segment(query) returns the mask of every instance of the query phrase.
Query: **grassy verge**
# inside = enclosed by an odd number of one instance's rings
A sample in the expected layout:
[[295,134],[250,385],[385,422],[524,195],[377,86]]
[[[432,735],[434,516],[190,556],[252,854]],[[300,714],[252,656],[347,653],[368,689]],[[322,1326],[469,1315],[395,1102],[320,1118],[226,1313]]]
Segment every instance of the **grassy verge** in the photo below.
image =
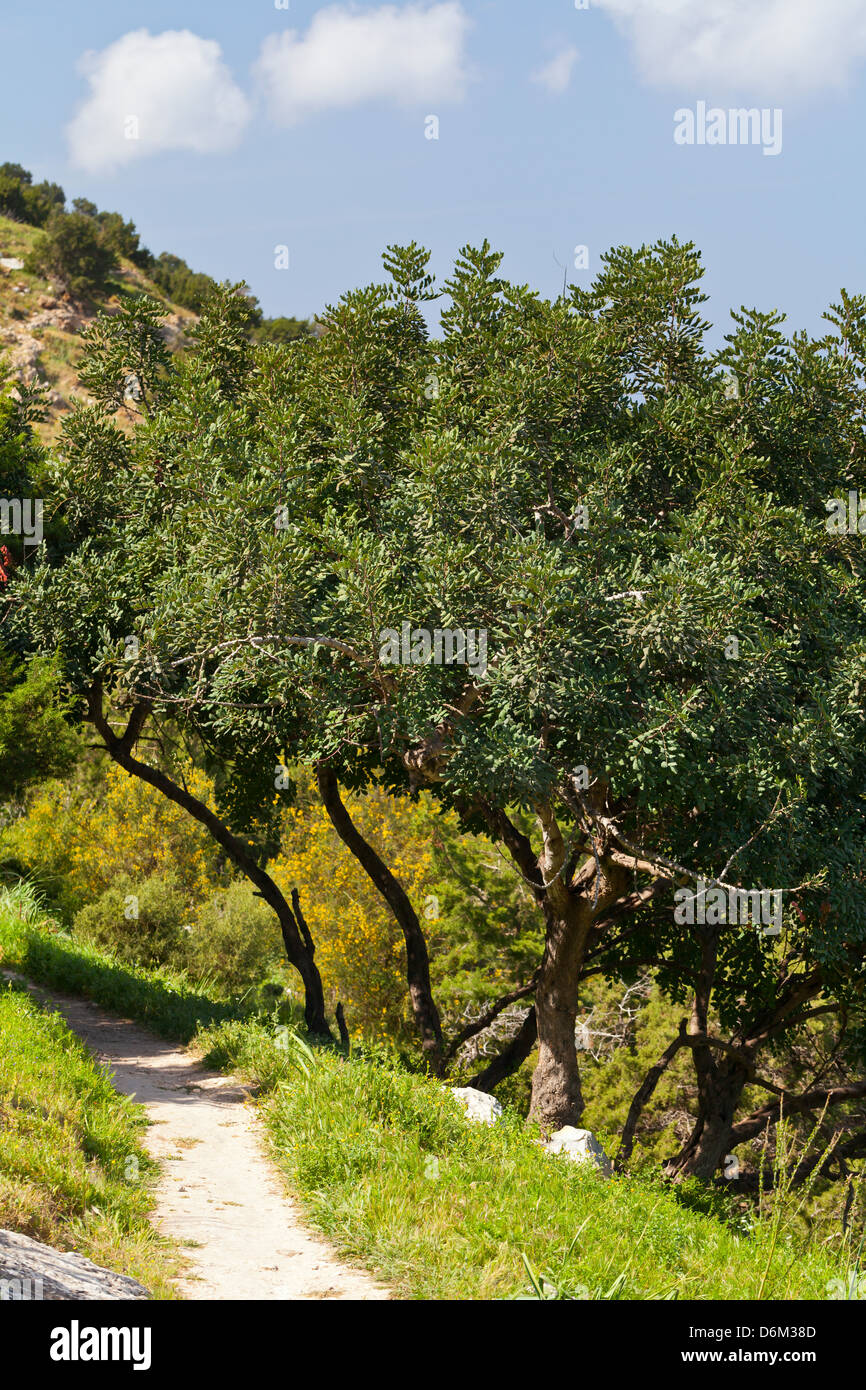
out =
[[658,1180],[630,1177],[601,1180],[595,1173],[544,1153],[517,1115],[508,1113],[494,1128],[467,1124],[456,1102],[439,1083],[394,1068],[381,1059],[319,1051],[307,1073],[292,1068],[264,1026],[230,1024],[211,1027],[197,1038],[211,1064],[232,1068],[260,1084],[266,1093],[265,1114],[276,1159],[315,1222],[345,1254],[375,1270],[400,1296],[429,1299],[495,1299],[525,1296],[595,1299],[827,1299],[832,1280],[847,1279],[847,1255],[813,1246],[775,1220],[739,1230],[684,1203],[682,1194]]
[[0,1227],[16,1230],[59,1249],[72,1249],[101,1265],[135,1277],[157,1297],[173,1297],[167,1279],[176,1265],[170,1246],[156,1235],[148,1219],[152,1207],[151,1182],[155,1169],[139,1142],[145,1122],[140,1108],[116,1092],[107,1077],[58,1015],[43,1010],[30,998],[8,986],[0,992]]
[[92,999],[107,1009],[142,1022],[160,1036],[188,1043],[201,1025],[235,1018],[239,1011],[234,1004],[213,997],[204,987],[192,985],[185,976],[166,970],[150,970],[122,964],[82,943],[77,943],[42,913],[37,898],[25,884],[12,889],[0,889],[0,968],[13,969],[42,984]]
[[401,1297],[433,1299],[498,1299],[530,1296],[593,1299],[826,1299],[837,1280],[847,1284],[852,1260],[847,1249],[811,1244],[781,1212],[745,1227],[696,1209],[686,1194],[654,1179],[628,1176],[605,1182],[591,1172],[542,1152],[531,1130],[512,1112],[493,1128],[467,1124],[456,1102],[440,1084],[401,1068],[381,1050],[349,1055],[325,1047],[305,1056],[267,1020],[217,1017],[222,1005],[178,984],[183,1009],[163,1009],[165,980],[151,972],[130,970],[46,934],[35,922],[14,924],[0,902],[0,948],[21,969],[64,989],[99,988],[96,999],[166,1031],[176,1020],[179,1038],[191,1039],[210,1065],[246,1076],[260,1086],[262,1111],[277,1162],[312,1219],[345,1256],[372,1269]]

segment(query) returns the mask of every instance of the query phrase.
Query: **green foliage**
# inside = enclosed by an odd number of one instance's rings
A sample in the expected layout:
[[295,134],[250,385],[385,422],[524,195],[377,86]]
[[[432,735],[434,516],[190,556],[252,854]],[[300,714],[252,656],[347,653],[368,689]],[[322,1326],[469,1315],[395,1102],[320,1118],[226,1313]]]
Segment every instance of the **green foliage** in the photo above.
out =
[[483,837],[461,832],[455,818],[437,815],[422,804],[417,805],[413,831],[420,841],[429,844],[432,854],[431,892],[422,906],[422,919],[432,944],[431,969],[436,995],[448,1017],[449,1031],[458,1031],[457,1011],[470,1011],[530,979],[543,952],[543,927],[533,896],[501,849]]
[[0,177],[5,177],[10,178],[16,182],[28,185],[32,185],[32,173],[17,163],[7,161],[0,165]]
[[0,214],[39,227],[44,226],[53,212],[64,209],[66,195],[59,185],[46,181],[33,185],[31,173],[18,164],[7,162],[0,166]]
[[[235,286],[214,293],[191,349],[126,444],[122,489],[103,462],[104,434],[82,439],[80,463],[94,489],[71,552],[33,573],[18,610],[31,640],[47,653],[59,647],[77,690],[98,671],[115,673],[117,699],[147,698],[159,715],[182,709],[184,725],[224,762],[262,760],[250,788],[272,798],[274,757],[287,747],[300,764],[327,759],[352,790],[377,783],[411,796],[422,783],[469,828],[497,838],[507,815],[526,827],[539,806],[551,806],[569,851],[566,878],[588,863],[586,810],[574,796],[574,769],[585,768],[606,810],[599,842],[638,845],[651,862],[670,861],[710,880],[731,866],[741,884],[786,889],[783,939],[732,928],[721,934],[713,1000],[721,1028],[738,1037],[772,1005],[780,980],[818,969],[825,994],[861,1016],[866,963],[866,760],[862,698],[866,659],[866,589],[862,535],[827,529],[827,499],[864,485],[863,409],[866,299],[842,294],[822,339],[786,333],[779,314],[738,312],[722,353],[707,350],[699,254],[676,240],[611,252],[595,285],[552,302],[500,277],[501,257],[488,245],[463,248],[448,282],[440,339],[430,338],[420,306],[433,292],[426,253],[415,246],[387,249],[388,282],[353,291],[325,313],[322,337],[302,339],[290,353],[249,343],[256,313]],[[700,960],[700,934],[673,919],[674,871],[655,893],[637,857],[617,909],[595,925],[591,966],[616,979],[656,960],[661,988],[677,1003],[690,995]],[[381,632],[409,627],[486,631],[488,664],[473,672],[461,661],[388,663]],[[140,637],[140,659],[123,666],[116,655],[129,632]]]
[[14,967],[32,980],[86,997],[123,1016],[137,1019],[162,1036],[188,1043],[199,1026],[238,1017],[238,1006],[221,998],[212,985],[205,992],[181,972],[168,969],[153,970],[119,963],[117,959],[70,937],[60,926],[31,905],[25,889],[23,905],[20,887],[0,889],[0,951],[6,967]]
[[[32,430],[32,426],[42,415],[42,403],[39,388],[15,382],[15,395],[10,391],[3,391],[5,372],[0,358],[0,495],[4,498],[32,498],[46,479],[47,470],[43,451]],[[17,558],[22,554],[20,538],[4,534],[4,543],[15,551]]]
[[[625,981],[592,979],[582,993],[580,1020],[589,1047],[581,1054],[581,1073],[586,1103],[584,1123],[595,1132],[612,1138],[621,1134],[632,1099],[650,1068],[654,1065],[677,1032],[682,1013],[649,979],[629,997]],[[683,1138],[682,1127],[678,1132],[676,1122],[688,1124],[695,1108],[694,1081],[690,1056],[682,1052],[665,1071],[638,1126],[635,1151],[630,1164],[630,1170],[654,1168],[677,1153]],[[609,1151],[614,1155],[617,1145],[614,1140]]]
[[253,353],[250,343],[251,330],[256,318],[256,310],[245,283],[218,286],[206,302],[206,310],[191,333],[194,346],[192,365],[193,378],[202,386],[206,383],[216,389],[221,399],[228,402],[239,397],[253,369]]
[[56,660],[35,657],[24,667],[0,649],[0,777],[4,798],[19,797],[28,784],[61,774],[69,769],[79,748],[79,741],[67,720],[59,689],[59,672]]
[[202,1052],[205,1065],[241,1076],[266,1092],[292,1080],[297,1072],[309,1075],[317,1056],[300,1035],[296,1026],[281,1020],[276,1014],[270,1021],[254,1019],[234,1020],[205,1027],[197,1034],[196,1045]]
[[209,275],[192,271],[183,259],[168,252],[163,252],[155,259],[151,258],[143,266],[149,277],[166,295],[174,303],[179,304],[197,313],[201,312],[207,299],[215,290],[215,282]]
[[284,346],[312,335],[313,331],[311,323],[307,320],[290,317],[280,316],[273,318],[264,318],[253,328],[252,335],[253,341],[260,344],[270,344]]
[[[159,331],[162,318],[162,307],[147,295],[138,295],[125,300],[116,316],[99,315],[81,337],[86,359],[79,378],[103,412],[114,412],[131,399],[143,412],[149,409],[169,369],[170,353]],[[94,429],[109,429],[103,413],[93,415]],[[85,452],[77,438],[74,445],[78,454]],[[78,419],[88,419],[85,406]]]
[[216,893],[198,909],[186,947],[188,967],[196,978],[214,978],[228,990],[240,992],[260,984],[278,971],[285,961],[276,914],[254,893],[251,884],[244,880]]
[[123,257],[134,261],[139,251],[139,236],[132,221],[125,221],[120,213],[103,211],[96,214],[96,218],[102,230],[103,238],[115,253],[118,258]]
[[182,948],[188,915],[187,901],[176,880],[169,876],[153,875],[140,883],[125,877],[76,914],[73,927],[74,936],[101,951],[111,954],[123,963],[149,967],[169,964],[176,960]]
[[[0,638],[0,796],[5,800],[17,799],[28,785],[45,778],[59,775],[68,769],[79,746],[67,719],[67,704],[62,693],[60,664],[53,654],[26,659]],[[28,388],[19,386],[16,396],[0,394],[0,498],[31,499],[46,479],[43,452],[33,435],[32,423],[40,414],[39,396]],[[4,533],[0,538],[0,574],[0,615],[9,611],[5,602],[14,591],[14,573],[27,557],[22,537]]]
[[77,212],[69,214],[56,210],[48,219],[45,230],[34,246],[26,261],[26,268],[32,273],[51,279],[78,298],[89,298],[104,292],[109,277],[118,264],[116,251],[100,227],[90,217]]

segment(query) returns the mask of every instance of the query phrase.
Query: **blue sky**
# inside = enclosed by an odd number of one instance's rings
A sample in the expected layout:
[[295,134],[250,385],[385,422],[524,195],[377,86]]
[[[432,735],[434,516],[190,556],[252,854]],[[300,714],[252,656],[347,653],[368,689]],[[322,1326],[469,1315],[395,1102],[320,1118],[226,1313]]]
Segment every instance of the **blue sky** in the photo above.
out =
[[[4,66],[1,155],[133,219],[151,251],[171,250],[217,278],[246,278],[269,314],[311,314],[349,288],[379,277],[383,246],[414,239],[432,249],[434,270],[444,277],[460,244],[488,239],[505,254],[504,273],[549,295],[558,293],[565,264],[571,280],[587,285],[606,247],[672,235],[696,241],[706,258],[710,316],[724,332],[731,305],[783,308],[794,326],[818,332],[821,313],[840,288],[866,290],[862,145],[866,126],[866,0],[596,0],[577,10],[573,0],[445,0],[421,3],[325,5],[306,0],[223,3],[34,0],[0,19]],[[701,101],[725,111],[731,106],[782,110],[784,143],[776,156],[753,144],[680,145],[674,141],[675,113]],[[578,244],[589,248],[589,272],[573,267]],[[275,247],[289,247],[289,270],[275,269]],[[429,115],[439,119],[439,139],[424,138]],[[131,115],[140,123],[134,139],[122,128]]]

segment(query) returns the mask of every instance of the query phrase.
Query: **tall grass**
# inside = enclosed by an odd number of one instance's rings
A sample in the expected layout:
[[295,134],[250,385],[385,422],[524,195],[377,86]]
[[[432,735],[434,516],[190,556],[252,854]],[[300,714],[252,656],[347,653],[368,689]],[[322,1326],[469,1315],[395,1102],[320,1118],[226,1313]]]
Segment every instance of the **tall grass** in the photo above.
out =
[[469,1124],[446,1086],[404,1067],[383,1049],[308,1048],[275,1018],[243,1017],[237,1008],[162,972],[133,970],[74,943],[40,918],[39,907],[13,895],[0,898],[0,950],[16,967],[62,989],[80,991],[171,1036],[193,1041],[210,1065],[239,1073],[257,1083],[273,1155],[313,1221],[343,1252],[383,1277],[399,1297],[434,1299],[826,1299],[858,1278],[856,1256],[811,1242],[776,1200],[766,1215],[759,1210],[749,1224],[731,1222],[721,1199],[700,1204],[689,1190],[672,1188],[660,1178],[617,1176],[606,1182],[594,1172],[543,1152],[533,1131],[512,1111],[492,1128]]
[[141,1108],[116,1092],[107,1077],[59,1015],[42,1010],[30,997],[8,986],[0,990],[0,1227],[13,1229],[60,1249],[72,1249],[102,1265],[137,1278],[157,1297],[173,1297],[168,1278],[177,1264],[169,1244],[158,1237],[149,1223],[155,1167],[140,1144],[145,1122]]
[[267,1089],[264,1110],[275,1158],[316,1223],[346,1255],[374,1269],[402,1297],[430,1299],[494,1299],[537,1296],[573,1299],[826,1299],[846,1268],[846,1258],[811,1244],[780,1219],[757,1220],[748,1232],[685,1204],[676,1190],[659,1179],[616,1177],[606,1182],[592,1170],[544,1152],[532,1132],[513,1111],[492,1128],[467,1123],[457,1102],[439,1082],[366,1058],[320,1049],[307,1073],[288,1076],[273,1055],[273,1037],[233,1025],[215,1025],[198,1038],[224,1066],[239,1068]]

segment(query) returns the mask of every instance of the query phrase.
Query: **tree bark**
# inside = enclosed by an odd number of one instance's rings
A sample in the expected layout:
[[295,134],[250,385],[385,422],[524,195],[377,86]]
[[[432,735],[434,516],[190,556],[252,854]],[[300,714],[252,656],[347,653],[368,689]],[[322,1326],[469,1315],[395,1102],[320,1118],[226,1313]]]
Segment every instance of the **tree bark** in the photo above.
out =
[[336,773],[324,764],[319,764],[317,770],[318,784],[323,803],[339,836],[359,862],[391,909],[402,931],[405,943],[407,980],[412,1008],[424,1055],[432,1072],[437,1075],[442,1073],[444,1066],[440,1016],[432,994],[426,938],[416,913],[404,889],[375,850],[359,833],[341,799]]
[[724,1165],[731,1149],[734,1117],[744,1089],[749,1079],[748,1071],[727,1056],[698,1075],[699,1097],[699,1116],[692,1133],[678,1155],[665,1166],[665,1173],[675,1181],[691,1176],[708,1183]]
[[566,846],[550,805],[544,803],[535,808],[543,835],[543,847],[537,863],[543,890],[543,909],[547,925],[545,947],[536,993],[536,1011],[538,1030],[538,1059],[533,1078],[530,1116],[547,1132],[578,1123],[584,1108],[575,1040],[575,1028],[581,982],[589,935],[594,920],[606,913],[623,894],[629,879],[628,871],[605,856],[603,842],[569,883],[568,869],[574,846]]
[[[539,1053],[533,1077],[530,1115],[546,1133],[578,1122],[583,1111],[583,1100],[575,1039],[575,1028],[580,988],[591,929],[624,895],[632,874],[606,854],[605,834],[593,838],[593,854],[569,882],[574,858],[586,853],[582,831],[577,845],[565,845],[550,802],[535,807],[542,834],[542,851],[537,857],[529,839],[510,821],[504,811],[480,800],[463,805],[464,813],[476,812],[484,818],[493,837],[503,841],[516,867],[544,914],[546,929],[544,953],[536,979],[535,1012]],[[604,790],[595,794],[603,802]]]
[[[723,1165],[732,1148],[752,1138],[781,1115],[783,1106],[781,1099],[737,1125],[734,1117],[745,1087],[751,1082],[778,1091],[756,1076],[756,1059],[762,1047],[801,1019],[804,1006],[819,994],[823,985],[818,967],[807,974],[793,973],[783,984],[772,1006],[743,1027],[740,1040],[725,1044],[708,1036],[709,1003],[715,976],[718,930],[705,929],[688,1033],[698,1082],[698,1113],[694,1129],[679,1154],[665,1165],[665,1172],[676,1181],[690,1175],[709,1182]],[[808,1097],[787,1097],[783,1105],[793,1110],[809,1110]]]
[[547,910],[548,926],[535,1003],[538,1035],[538,1058],[533,1076],[530,1115],[545,1131],[557,1130],[567,1125],[578,1125],[584,1106],[575,1041],[575,1030],[586,930],[581,920],[579,908],[576,903],[567,917],[558,917]]
[[275,883],[248,852],[246,847],[208,807],[160,770],[140,761],[132,754],[150,712],[149,704],[143,701],[134,706],[123,736],[115,734],[104,714],[101,682],[97,679],[88,691],[88,715],[113,760],[128,773],[151,785],[167,798],[179,805],[203,825],[277,915],[288,960],[301,976],[305,997],[305,1022],[309,1033],[332,1038],[326,1017],[322,981],[314,960],[314,948],[308,934],[303,936],[292,909]]

